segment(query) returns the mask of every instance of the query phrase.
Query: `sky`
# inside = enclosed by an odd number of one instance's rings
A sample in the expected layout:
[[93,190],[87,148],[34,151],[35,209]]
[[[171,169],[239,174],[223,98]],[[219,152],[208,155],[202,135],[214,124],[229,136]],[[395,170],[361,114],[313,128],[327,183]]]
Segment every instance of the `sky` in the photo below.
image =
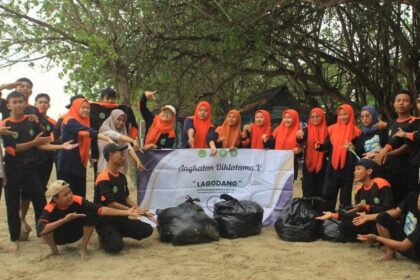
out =
[[[66,81],[59,78],[58,74],[61,70],[58,68],[54,68],[47,72],[39,67],[32,68],[23,63],[20,63],[7,68],[0,68],[0,84],[15,82],[18,78],[25,77],[30,79],[34,84],[33,93],[29,101],[31,105],[34,104],[34,98],[39,93],[46,93],[50,95],[51,99],[51,105],[47,115],[57,120],[59,115],[67,111],[67,110],[64,106],[69,103],[70,95],[64,93],[64,86]],[[7,97],[8,90],[3,90],[3,98]]]

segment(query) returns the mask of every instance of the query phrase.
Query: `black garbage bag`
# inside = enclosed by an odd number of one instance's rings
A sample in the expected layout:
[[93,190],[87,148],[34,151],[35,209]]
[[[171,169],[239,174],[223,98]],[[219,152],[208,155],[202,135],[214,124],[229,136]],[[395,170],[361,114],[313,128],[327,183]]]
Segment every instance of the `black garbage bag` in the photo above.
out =
[[324,220],[320,228],[320,235],[321,239],[334,242],[346,242],[349,240],[341,233],[340,228],[340,221],[334,219]]
[[220,198],[226,201],[219,202],[214,205],[214,218],[218,224],[220,236],[231,239],[250,236],[259,234],[261,232],[263,215],[264,210],[258,203],[251,201],[239,201],[231,196],[223,193]]
[[292,204],[281,213],[275,224],[275,229],[277,233],[282,240],[294,242],[311,242],[317,240],[319,236],[319,221],[314,219],[316,217],[320,215],[320,213],[314,210],[314,206],[317,201],[317,198],[296,198],[292,200]]
[[216,222],[208,216],[200,206],[194,203],[194,201],[200,201],[197,199],[193,199],[187,196],[187,200],[183,203],[175,207],[172,207],[157,211],[157,216],[159,237],[162,242],[170,242],[174,245],[181,245],[203,243],[220,240]]

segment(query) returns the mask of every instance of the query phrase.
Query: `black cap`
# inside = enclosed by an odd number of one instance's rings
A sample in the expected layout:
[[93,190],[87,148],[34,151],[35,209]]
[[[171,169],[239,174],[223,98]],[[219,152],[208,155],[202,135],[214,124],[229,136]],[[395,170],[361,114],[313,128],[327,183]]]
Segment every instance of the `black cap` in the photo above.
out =
[[104,147],[103,152],[104,157],[108,162],[110,154],[115,152],[118,151],[122,151],[128,148],[128,146],[121,146],[111,143],[109,144],[108,144]]
[[370,159],[362,158],[356,162],[355,166],[362,166],[366,168],[367,169],[372,169],[372,175],[374,174],[378,167],[378,166],[375,161],[374,161]]
[[70,104],[69,104],[65,106],[68,110],[70,108],[73,102],[77,99],[82,98],[86,98],[82,95],[74,95],[76,96],[72,96],[70,99]]

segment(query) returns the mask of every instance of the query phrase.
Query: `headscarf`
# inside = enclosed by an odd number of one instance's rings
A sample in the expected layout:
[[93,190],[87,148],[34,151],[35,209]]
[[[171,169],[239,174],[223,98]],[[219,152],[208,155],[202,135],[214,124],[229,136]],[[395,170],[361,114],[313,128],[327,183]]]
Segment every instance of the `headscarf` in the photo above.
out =
[[175,136],[174,123],[175,125],[175,116],[174,114],[171,120],[172,121],[167,122],[163,121],[160,116],[162,112],[155,116],[152,124],[150,127],[146,136],[145,144],[156,144],[162,134],[168,134],[168,138],[174,138]]
[[264,144],[261,138],[264,134],[268,137],[272,136],[271,135],[271,119],[270,114],[268,111],[264,110],[259,110],[255,112],[254,119],[257,113],[262,113],[265,121],[263,125],[259,126],[254,123],[250,128],[251,138],[251,148],[256,149],[264,149]]
[[[219,137],[223,137],[225,138],[222,143],[222,147],[224,148],[237,147],[239,144],[240,139],[241,117],[240,112],[237,110],[230,110],[227,114],[224,123],[216,129],[216,131],[219,135]],[[231,126],[229,125],[227,121],[227,117],[229,114],[233,114],[237,120],[235,124]]]
[[362,107],[362,111],[365,110],[369,112],[372,117],[372,119],[371,123],[367,126],[363,126],[362,129],[363,133],[368,134],[374,133],[377,129],[376,125],[375,127],[374,125],[379,122],[378,114],[375,108],[369,105],[365,105],[367,106]]
[[[333,150],[331,162],[332,166],[336,170],[340,168],[344,168],[347,154],[347,150],[344,146],[345,143],[350,142],[356,137],[360,135],[361,133],[360,129],[356,125],[353,109],[350,105],[346,104],[342,104],[337,110],[337,122],[334,124],[328,127],[328,131]],[[348,120],[346,125],[339,121],[339,110],[345,110],[348,116]]]
[[[74,119],[82,125],[89,128],[90,126],[90,116],[84,118],[80,116],[80,111],[81,105],[85,102],[89,104],[88,100],[84,98],[79,98],[74,100],[69,110],[66,114],[63,119],[63,124],[66,125],[70,119]],[[90,144],[91,140],[90,137],[83,135],[78,134],[79,151],[81,162],[85,168],[89,160],[89,156]]]
[[[193,118],[193,123],[195,131],[194,138],[194,148],[207,148],[209,147],[207,142],[208,134],[209,130],[213,125],[211,121],[211,116],[212,112],[211,110],[211,106],[208,102],[204,101],[202,101],[197,104]],[[199,113],[199,109],[203,106],[207,108],[208,115],[206,119],[205,120],[201,120],[198,115]]]
[[[307,130],[306,152],[305,161],[307,169],[310,173],[314,172],[318,173],[322,168],[324,153],[326,152],[320,152],[315,150],[315,143],[317,142],[323,144],[325,141],[327,134],[327,127],[325,113],[321,108],[313,108],[310,113],[309,118]],[[313,124],[311,117],[313,113],[315,113],[321,116],[321,122],[317,125]]]
[[273,136],[275,139],[275,150],[292,150],[298,146],[296,139],[296,135],[300,128],[300,124],[299,115],[297,111],[292,109],[288,109],[283,112],[282,117],[284,119],[285,115],[289,114],[292,120],[290,127],[286,127],[284,120],[276,127],[273,132]]
[[99,129],[99,133],[102,133],[106,131],[115,131],[119,133],[127,136],[128,135],[127,132],[126,125],[119,129],[116,128],[115,124],[118,118],[123,115],[127,118],[127,116],[122,110],[118,109],[113,109],[115,110],[112,110],[109,117],[104,121]]

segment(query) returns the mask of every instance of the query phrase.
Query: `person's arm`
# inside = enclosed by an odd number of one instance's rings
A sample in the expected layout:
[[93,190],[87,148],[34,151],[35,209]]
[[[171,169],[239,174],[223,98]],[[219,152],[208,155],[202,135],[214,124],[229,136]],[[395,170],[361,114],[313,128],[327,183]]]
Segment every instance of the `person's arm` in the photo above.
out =
[[210,148],[211,152],[211,156],[212,154],[213,156],[217,154],[216,142],[219,136],[217,132],[216,132],[214,127],[210,127],[208,132],[207,137],[208,144]]
[[296,139],[298,144],[302,146],[304,146],[307,139],[308,133],[308,127],[303,127],[305,128],[301,129],[297,132]]
[[[140,112],[142,116],[146,123],[146,126],[149,127],[152,125],[155,115],[148,109],[147,104],[148,98],[146,93],[144,94],[143,94],[140,100]],[[152,98],[154,97],[149,97]]]
[[85,214],[77,213],[69,213],[63,218],[58,220],[51,223],[49,223],[44,219],[40,218],[37,225],[38,235],[39,236],[47,234],[56,229],[64,224],[69,222],[75,219],[81,218],[87,216]]
[[[98,133],[95,129],[84,126],[74,119],[70,119],[66,124],[62,125],[62,129],[69,132],[73,134],[76,134],[81,137],[89,137],[93,139],[97,138],[99,139]],[[103,140],[106,141],[108,140]]]
[[16,144],[16,152],[20,152],[28,150],[34,147],[40,146],[43,145],[49,145],[50,139],[50,137],[46,137],[42,136],[43,132],[42,132],[38,134],[33,140],[23,143]]
[[264,148],[267,149],[275,149],[275,142],[276,142],[274,137],[272,136],[274,135],[271,135],[266,142],[262,143],[264,144]]
[[14,82],[16,83],[11,83],[1,84],[0,87],[0,92],[5,89],[10,90],[15,89],[20,83],[18,82]]
[[61,144],[45,144],[37,146],[38,149],[40,150],[47,151],[66,150],[70,150],[75,148],[80,144],[76,143],[74,144],[70,143],[73,141],[68,141]]
[[[331,145],[329,134],[326,138],[324,143],[314,143],[315,147],[316,150],[320,152],[325,152],[329,151],[332,147],[332,143]],[[309,142],[308,145],[310,144]]]
[[141,161],[138,157],[134,150],[135,149],[130,149],[129,148],[128,153],[131,158],[135,163],[136,165],[136,169],[139,170],[145,170],[145,168]]

